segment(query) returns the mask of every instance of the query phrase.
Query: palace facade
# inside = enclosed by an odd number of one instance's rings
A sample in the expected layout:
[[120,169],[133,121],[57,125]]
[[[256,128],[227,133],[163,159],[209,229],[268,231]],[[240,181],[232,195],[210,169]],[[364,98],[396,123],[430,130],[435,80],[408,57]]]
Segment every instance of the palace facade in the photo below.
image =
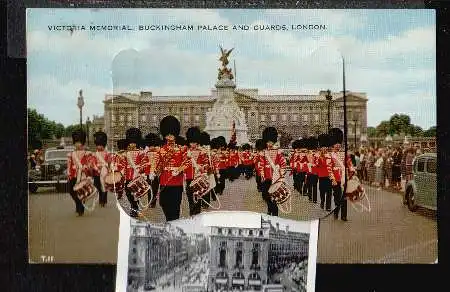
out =
[[271,284],[270,275],[282,269],[285,264],[302,260],[308,256],[309,240],[308,234],[289,231],[288,227],[282,230],[277,223],[275,228],[268,220],[261,219],[261,227],[255,228],[211,227],[210,244],[211,245],[208,284],[209,290],[225,289],[225,291],[231,289],[260,291],[264,285]]
[[[322,90],[316,95],[260,95],[257,89],[241,89],[235,88],[234,93],[235,100],[244,113],[248,127],[248,138],[253,142],[260,137],[264,128],[268,126],[275,126],[278,130],[281,137],[288,137],[292,139],[314,135],[328,131],[328,107],[330,107],[330,120],[331,126],[343,129],[343,92],[331,92],[331,101],[326,100],[327,92]],[[212,107],[217,98],[217,90],[213,89],[210,95],[202,96],[154,96],[152,92],[124,93],[117,95],[106,95],[104,102],[104,116],[95,118],[96,127],[101,129],[101,121],[109,139],[112,143],[124,137],[126,130],[131,127],[139,127],[145,135],[150,132],[158,132],[159,122],[164,116],[173,115],[177,117],[181,124],[181,135],[183,135],[190,126],[199,126],[202,130],[206,125],[206,114]],[[357,142],[367,131],[367,98],[365,93],[346,91],[347,105],[348,137],[357,136]]]

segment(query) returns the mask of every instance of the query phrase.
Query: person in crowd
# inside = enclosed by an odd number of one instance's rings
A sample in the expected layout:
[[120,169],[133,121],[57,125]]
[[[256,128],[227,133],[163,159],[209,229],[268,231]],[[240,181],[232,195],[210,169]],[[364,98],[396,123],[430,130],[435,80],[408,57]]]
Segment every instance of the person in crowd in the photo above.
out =
[[401,189],[401,171],[402,155],[402,151],[400,147],[396,147],[393,154],[392,161],[393,165],[392,166],[392,181],[394,189],[400,191]]

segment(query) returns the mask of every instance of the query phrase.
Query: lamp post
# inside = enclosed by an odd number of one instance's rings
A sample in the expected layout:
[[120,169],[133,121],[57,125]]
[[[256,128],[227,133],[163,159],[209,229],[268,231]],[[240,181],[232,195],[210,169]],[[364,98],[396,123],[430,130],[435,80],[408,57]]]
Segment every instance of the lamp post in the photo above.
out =
[[82,90],[80,90],[79,93],[77,105],[80,111],[80,129],[82,129],[82,109],[84,105],[84,99],[82,95]]
[[90,128],[91,122],[89,117],[88,116],[86,123],[86,127],[87,139],[87,143],[88,147],[90,145],[89,141],[90,133]]
[[327,93],[325,97],[326,97],[328,109],[327,114],[328,112],[328,132],[331,128],[330,115],[331,108],[331,104],[332,98],[331,91],[329,90],[327,90]]
[[357,133],[356,135],[357,124],[358,120],[357,119],[353,119],[354,125],[354,149],[356,152],[357,146]]

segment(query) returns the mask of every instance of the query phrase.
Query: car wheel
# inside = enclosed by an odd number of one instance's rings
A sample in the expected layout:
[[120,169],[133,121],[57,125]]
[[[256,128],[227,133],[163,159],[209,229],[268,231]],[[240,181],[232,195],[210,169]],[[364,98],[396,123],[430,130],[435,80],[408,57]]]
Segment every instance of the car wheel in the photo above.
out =
[[407,201],[408,209],[413,212],[416,211],[418,206],[415,203],[415,197],[414,190],[411,188],[407,194]]
[[36,184],[32,183],[30,184],[29,185],[29,191],[32,193],[37,193],[38,187]]

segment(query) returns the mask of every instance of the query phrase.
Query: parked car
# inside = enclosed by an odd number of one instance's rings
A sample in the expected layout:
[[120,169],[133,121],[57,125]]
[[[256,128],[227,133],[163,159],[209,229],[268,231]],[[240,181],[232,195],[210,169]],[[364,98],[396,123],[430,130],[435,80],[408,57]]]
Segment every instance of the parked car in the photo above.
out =
[[28,171],[29,177],[29,191],[32,193],[36,193],[39,187],[56,187],[57,192],[65,192],[67,189],[67,155],[74,150],[73,146],[64,147],[63,146],[52,148],[48,148],[45,152],[43,163]]
[[436,176],[437,164],[437,153],[425,153],[416,157],[413,162],[413,178],[405,185],[405,191],[404,204],[406,204],[410,210],[414,212],[418,206],[433,210],[437,210],[437,180]]

